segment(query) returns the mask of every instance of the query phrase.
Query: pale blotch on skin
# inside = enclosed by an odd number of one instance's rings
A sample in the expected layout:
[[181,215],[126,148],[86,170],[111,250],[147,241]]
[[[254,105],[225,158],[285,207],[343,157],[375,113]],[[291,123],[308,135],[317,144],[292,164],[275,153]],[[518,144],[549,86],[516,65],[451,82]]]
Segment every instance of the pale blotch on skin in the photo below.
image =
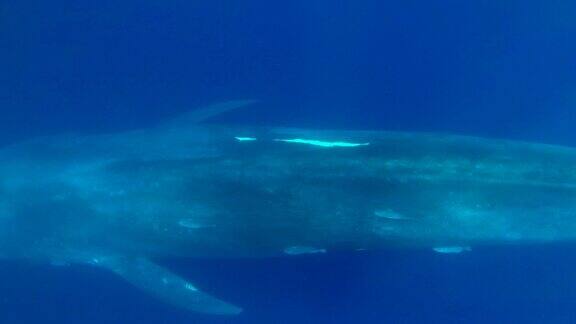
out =
[[291,255],[312,254],[326,253],[326,249],[304,246],[294,246],[284,249],[284,253]]
[[207,225],[206,225],[198,223],[191,219],[182,219],[178,221],[178,225],[185,228],[190,229],[199,229],[209,227],[211,226]]
[[374,211],[374,215],[378,217],[383,218],[395,220],[403,220],[410,219],[412,218],[403,215],[390,209],[387,209],[383,210],[378,210]]
[[371,143],[355,143],[335,141],[336,142],[305,139],[295,138],[293,139],[274,139],[277,141],[291,143],[305,144],[310,145],[330,148],[335,147],[349,147],[366,146]]
[[258,138],[250,137],[235,137],[235,139],[241,142],[250,141],[256,141],[257,139]]
[[198,289],[196,287],[189,283],[186,283],[185,285],[185,289],[192,291],[198,291]]
[[471,248],[468,246],[446,246],[442,247],[437,247],[433,248],[434,251],[439,253],[448,254],[456,254],[461,253],[467,251],[471,251]]

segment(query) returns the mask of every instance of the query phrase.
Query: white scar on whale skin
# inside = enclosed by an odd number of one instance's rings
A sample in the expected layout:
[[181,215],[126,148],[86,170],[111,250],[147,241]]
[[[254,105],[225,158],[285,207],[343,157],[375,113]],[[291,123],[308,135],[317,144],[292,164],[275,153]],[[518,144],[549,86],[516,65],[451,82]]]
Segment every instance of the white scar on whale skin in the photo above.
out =
[[461,253],[467,251],[471,251],[471,248],[468,246],[446,246],[442,247],[437,247],[433,248],[434,251],[439,253],[448,254],[456,254]]
[[190,229],[200,229],[210,227],[214,227],[211,225],[207,225],[198,223],[191,219],[182,219],[178,221],[178,225],[185,228]]
[[385,209],[387,210],[378,210],[374,212],[374,215],[378,217],[383,218],[394,220],[404,220],[413,219],[410,217],[408,217],[396,212],[395,211],[390,209]]
[[257,139],[258,138],[250,137],[235,137],[235,139],[241,142],[248,141],[256,141]]
[[315,140],[307,139],[295,138],[293,139],[274,139],[277,141],[291,143],[305,144],[309,145],[332,148],[333,147],[351,147],[366,146],[371,143],[359,143],[341,142],[337,141],[335,142]]
[[284,249],[284,253],[291,255],[311,254],[326,253],[326,249],[303,246],[294,246]]

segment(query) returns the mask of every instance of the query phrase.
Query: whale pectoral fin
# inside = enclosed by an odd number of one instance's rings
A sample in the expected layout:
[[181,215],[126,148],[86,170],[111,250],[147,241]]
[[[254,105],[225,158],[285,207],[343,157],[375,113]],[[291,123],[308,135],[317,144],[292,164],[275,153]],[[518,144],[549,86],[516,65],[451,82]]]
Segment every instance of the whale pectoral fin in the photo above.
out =
[[234,315],[242,312],[241,308],[235,306],[222,301],[200,291],[193,285],[183,278],[145,258],[110,258],[98,263],[108,268],[135,286],[149,293],[170,304],[192,311],[220,315]]
[[223,113],[247,106],[259,102],[256,100],[232,100],[234,101],[229,101],[217,103],[197,109],[188,112],[169,121],[161,126],[170,128],[187,127],[191,125],[203,122],[211,118],[219,115]]

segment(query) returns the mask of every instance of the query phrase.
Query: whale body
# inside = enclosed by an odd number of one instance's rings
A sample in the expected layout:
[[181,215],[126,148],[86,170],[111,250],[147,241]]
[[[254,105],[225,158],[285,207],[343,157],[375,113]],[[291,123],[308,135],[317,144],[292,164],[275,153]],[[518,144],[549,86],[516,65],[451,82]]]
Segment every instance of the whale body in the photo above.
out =
[[245,99],[206,106],[152,128],[102,135],[67,135],[39,138],[0,149],[0,258],[29,260],[59,264],[87,263],[112,271],[136,286],[172,304],[189,310],[214,314],[238,314],[241,308],[201,292],[188,280],[151,261],[160,257],[244,258],[318,254],[338,250],[362,250],[388,247],[428,249],[443,253],[458,253],[480,245],[517,244],[536,244],[576,240],[576,150],[559,146],[451,135],[373,131],[341,131],[213,125],[205,123],[210,117],[254,103]]

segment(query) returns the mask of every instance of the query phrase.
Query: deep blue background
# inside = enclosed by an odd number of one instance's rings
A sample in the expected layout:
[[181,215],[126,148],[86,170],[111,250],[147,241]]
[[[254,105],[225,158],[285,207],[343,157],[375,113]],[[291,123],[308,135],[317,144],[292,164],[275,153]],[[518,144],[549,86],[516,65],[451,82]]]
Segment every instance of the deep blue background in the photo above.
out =
[[[281,1],[89,0],[83,1],[1,0],[0,11],[0,143],[9,143],[35,136],[68,132],[92,133],[142,127],[209,102],[234,98],[254,98],[264,100],[259,106],[222,116],[220,122],[301,127],[433,131],[511,138],[576,146],[576,2],[567,0],[529,1],[465,1],[457,0],[353,1],[303,0]],[[112,275],[90,267],[76,266],[65,268],[7,262],[0,263],[0,323],[8,323],[276,323],[424,323],[545,322],[565,323],[576,322],[576,247],[559,245],[542,247],[480,248],[466,255],[446,256],[424,251],[386,251],[356,255],[333,255],[287,259],[226,261],[162,260],[165,264],[216,295],[246,307],[243,316],[227,320],[187,313],[157,302]]]

